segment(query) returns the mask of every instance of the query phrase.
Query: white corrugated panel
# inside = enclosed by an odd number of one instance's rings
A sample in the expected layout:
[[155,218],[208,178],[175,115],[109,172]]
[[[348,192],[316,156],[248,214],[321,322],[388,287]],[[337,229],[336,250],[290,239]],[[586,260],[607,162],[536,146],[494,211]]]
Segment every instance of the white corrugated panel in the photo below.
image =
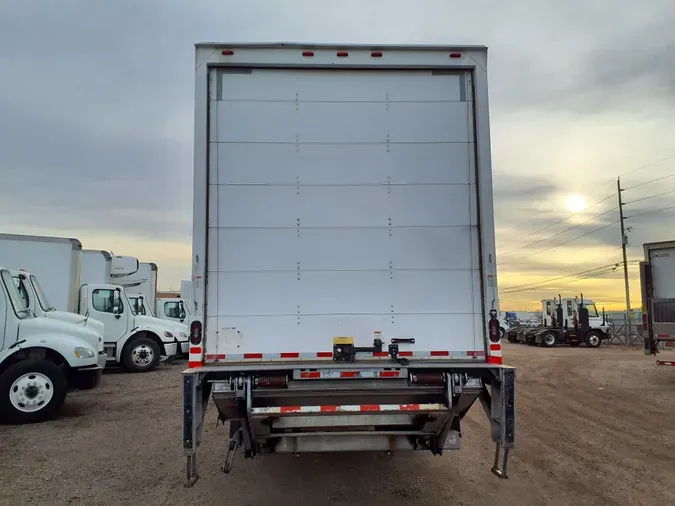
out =
[[[439,350],[466,351],[483,349],[482,301],[478,244],[472,108],[469,75],[463,72],[434,74],[430,71],[254,69],[250,72],[213,70],[210,112],[209,218],[207,292],[207,353],[233,354],[331,351],[334,336],[353,336],[358,346],[372,345],[373,331],[380,331],[383,337],[416,337],[415,345],[401,345],[401,350],[419,352]],[[222,330],[233,326],[241,332],[235,338],[219,337],[233,334]]]

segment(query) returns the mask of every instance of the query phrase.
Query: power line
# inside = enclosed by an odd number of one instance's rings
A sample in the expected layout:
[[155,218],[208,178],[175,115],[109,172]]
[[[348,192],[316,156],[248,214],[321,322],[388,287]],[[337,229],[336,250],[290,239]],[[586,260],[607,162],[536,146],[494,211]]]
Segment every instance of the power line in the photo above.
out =
[[637,184],[626,188],[624,188],[624,191],[640,187],[649,184],[667,179],[673,177],[675,177],[675,173],[667,175],[640,183]]
[[[568,282],[571,283],[578,281],[603,276],[617,271],[621,264],[619,260],[618,262],[599,267],[592,269],[571,274],[567,276],[563,276],[556,278],[552,278],[543,282],[539,282],[539,284],[544,283],[543,286],[527,286],[523,288],[506,291],[500,291],[500,296],[521,292],[546,289],[552,286],[552,282],[572,277],[582,276]],[[636,265],[632,265],[628,268],[639,267]],[[640,262],[640,260],[633,260],[632,262]]]
[[607,228],[612,225],[619,223],[619,219],[610,223],[586,233],[579,236],[573,238],[569,240],[555,245],[548,248],[519,257],[507,262],[502,263],[501,265],[505,265],[526,258],[530,257],[534,255],[539,254],[569,243],[592,234]]
[[[560,220],[545,227],[530,233],[517,239],[508,242],[502,245],[501,247],[518,241],[546,230],[567,220],[584,212],[591,208],[596,206],[601,203],[609,199],[614,197],[614,193],[602,199],[587,207],[583,210],[572,214]],[[524,223],[528,223],[537,219],[535,218]],[[516,250],[511,251],[503,254],[508,254]]]
[[623,173],[616,176],[607,182],[613,182],[616,177],[622,177],[626,175],[631,174],[638,171],[649,167],[672,158],[675,158],[675,152],[662,158],[648,163]]
[[[618,270],[618,266],[614,268],[604,272],[605,273],[594,274],[588,275],[577,279],[572,281],[572,282],[603,276],[610,274],[614,272],[621,272],[619,271]],[[639,265],[638,265],[633,264],[628,266],[629,271],[630,269],[639,268]]]
[[630,219],[638,217],[652,214],[668,210],[675,209],[675,206],[671,206],[667,207],[651,211],[641,213],[625,217],[625,219]]
[[[618,266],[620,262],[615,262],[610,264],[583,271],[573,273],[568,275],[562,276],[546,279],[542,281],[521,285],[507,287],[500,291],[500,293],[512,293],[517,291],[521,291],[535,287],[537,285],[546,284],[550,282],[577,276],[582,274],[586,274],[595,271],[605,269],[612,266]],[[521,288],[524,290],[519,290]]]
[[[502,254],[503,255],[508,255],[514,252],[545,241],[551,239],[571,230],[572,230],[593,220],[616,210],[619,207],[614,207],[609,210],[594,216],[585,221],[552,235],[534,242],[525,245]],[[560,221],[565,221],[564,219]]]
[[646,197],[623,203],[624,207],[626,205],[635,203],[654,198],[665,195],[670,194],[675,192],[675,189],[668,191],[653,195],[651,195]]
[[521,287],[548,282],[552,279],[557,279],[557,277],[563,274],[593,262],[601,257],[605,258],[610,257],[616,253],[617,251],[621,250],[621,246],[607,254],[597,255],[588,260],[575,264],[564,269],[554,274],[553,273],[554,278],[547,278],[542,281],[538,281],[526,283],[519,285],[512,286],[503,288],[503,290],[508,290]]

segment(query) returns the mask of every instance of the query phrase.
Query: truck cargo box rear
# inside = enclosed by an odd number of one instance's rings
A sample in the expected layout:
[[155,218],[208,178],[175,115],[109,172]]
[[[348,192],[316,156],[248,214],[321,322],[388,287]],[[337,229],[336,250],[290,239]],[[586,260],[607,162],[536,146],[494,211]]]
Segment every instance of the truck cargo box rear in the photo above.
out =
[[[349,337],[358,346],[371,345],[375,336],[400,340],[400,354],[421,359],[486,361],[488,312],[497,302],[486,86],[475,70],[475,58],[485,58],[479,49],[454,59],[446,51],[390,50],[375,58],[368,49],[353,49],[340,58],[335,51],[315,51],[310,58],[291,48],[264,50],[241,48],[233,55],[219,54],[197,87],[197,126],[207,143],[194,146],[201,162],[195,166],[195,202],[209,202],[206,216],[196,209],[194,254],[204,260],[195,267],[201,290],[196,290],[197,304],[205,309],[205,362],[331,357],[334,337]],[[359,358],[386,358],[386,349],[381,353],[360,353]]]
[[290,452],[428,450],[435,455],[460,447],[460,421],[478,399],[488,415],[497,449],[493,471],[504,479],[508,454],[515,441],[515,370],[503,365],[498,312],[485,47],[348,46],[287,44],[267,45],[200,44],[196,50],[194,203],[191,332],[188,369],[183,373],[183,447],[189,484],[197,478],[196,453],[202,438],[204,412],[211,393],[221,421],[229,421],[230,443],[223,470],[229,471],[235,451],[240,447],[246,455]]

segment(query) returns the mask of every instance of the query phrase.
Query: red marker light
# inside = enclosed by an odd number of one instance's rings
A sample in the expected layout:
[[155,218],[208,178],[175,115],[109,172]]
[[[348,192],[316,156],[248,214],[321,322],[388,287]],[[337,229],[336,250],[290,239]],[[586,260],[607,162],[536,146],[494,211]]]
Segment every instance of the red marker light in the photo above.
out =
[[310,57],[314,56],[314,52],[312,51],[304,51],[302,54],[303,57]]
[[232,50],[223,50],[221,51],[222,55],[231,56],[229,55],[234,55],[234,51]]
[[371,53],[371,57],[378,58],[383,56],[383,53],[378,51],[377,52],[373,52]]
[[348,57],[348,52],[337,52],[336,55],[338,57]]
[[499,334],[500,330],[499,325],[499,321],[496,319],[491,319],[488,326],[489,328],[489,339],[494,343],[499,342],[500,338]]
[[452,58],[461,58],[461,53],[450,53],[449,57]]

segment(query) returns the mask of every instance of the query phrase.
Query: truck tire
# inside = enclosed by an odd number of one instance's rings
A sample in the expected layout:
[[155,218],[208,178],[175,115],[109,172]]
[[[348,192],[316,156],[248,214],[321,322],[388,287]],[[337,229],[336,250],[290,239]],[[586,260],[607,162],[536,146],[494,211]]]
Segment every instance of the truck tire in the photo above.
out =
[[587,347],[592,348],[598,348],[602,341],[603,337],[598,331],[592,331],[587,334],[585,341]]
[[129,372],[136,373],[153,371],[157,366],[160,359],[160,350],[158,345],[153,339],[143,336],[131,338],[125,345],[122,354],[122,366]]
[[0,419],[3,423],[18,424],[41,422],[53,419],[58,415],[67,395],[68,387],[67,377],[62,369],[51,361],[38,359],[30,359],[18,362],[9,366],[0,376]]
[[501,340],[503,340],[506,334],[506,330],[502,327],[500,327],[499,332],[500,341]]
[[553,332],[547,332],[542,335],[542,346],[545,347],[550,348],[555,346],[557,338],[555,333]]

